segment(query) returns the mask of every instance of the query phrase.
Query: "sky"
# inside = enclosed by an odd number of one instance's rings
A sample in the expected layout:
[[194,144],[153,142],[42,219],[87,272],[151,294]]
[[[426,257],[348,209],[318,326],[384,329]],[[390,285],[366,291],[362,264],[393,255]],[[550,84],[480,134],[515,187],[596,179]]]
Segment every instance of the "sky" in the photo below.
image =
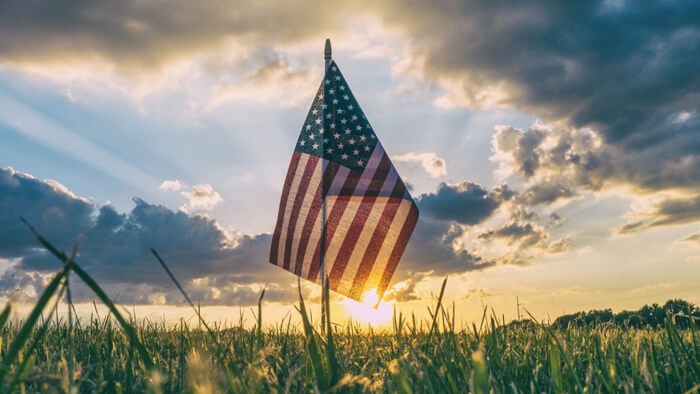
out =
[[[445,297],[465,323],[479,319],[485,306],[510,320],[526,310],[542,320],[581,310],[609,308],[618,311],[679,297],[700,304],[700,84],[700,3],[689,1],[494,2],[490,1],[355,1],[174,2],[12,1],[0,2],[0,299],[29,305],[61,264],[41,249],[19,217],[23,217],[49,240],[67,251],[77,245],[79,263],[120,303],[138,308],[142,317],[170,317],[187,313],[182,298],[149,251],[156,248],[189,293],[213,318],[226,319],[255,304],[263,287],[272,323],[287,315],[298,298],[296,277],[266,262],[283,182],[300,128],[323,75],[323,42],[332,39],[333,55],[383,145],[418,203],[420,219],[384,300],[394,309],[421,315],[434,302],[443,279],[449,277]],[[73,298],[88,305],[93,294],[76,283]],[[320,297],[316,286],[302,282],[302,291],[313,303]],[[341,296],[332,297],[339,314],[352,314]]]

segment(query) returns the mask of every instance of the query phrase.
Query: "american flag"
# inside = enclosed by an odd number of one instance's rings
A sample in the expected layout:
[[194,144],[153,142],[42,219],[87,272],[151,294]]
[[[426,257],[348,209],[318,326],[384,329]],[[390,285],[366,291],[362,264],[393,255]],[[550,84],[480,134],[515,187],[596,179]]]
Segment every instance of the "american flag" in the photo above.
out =
[[[321,246],[325,243],[324,267],[330,289],[360,302],[366,291],[375,290],[380,300],[388,285],[418,220],[418,210],[407,189],[388,157],[335,62],[331,61],[304,123],[291,160],[284,185],[270,253],[270,262],[315,283],[320,283]],[[325,242],[321,242],[323,199],[325,199]]]

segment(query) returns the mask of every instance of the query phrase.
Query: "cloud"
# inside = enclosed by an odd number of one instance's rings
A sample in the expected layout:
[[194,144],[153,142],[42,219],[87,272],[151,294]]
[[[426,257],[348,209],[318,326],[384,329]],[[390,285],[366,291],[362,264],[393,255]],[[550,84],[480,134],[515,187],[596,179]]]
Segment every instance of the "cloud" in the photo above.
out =
[[343,22],[346,15],[334,9],[340,4],[306,4],[298,1],[266,4],[238,3],[234,6],[224,1],[214,1],[196,5],[187,3],[167,4],[129,0],[115,3],[80,1],[58,6],[49,1],[3,3],[0,8],[0,61],[19,63],[74,61],[80,59],[97,59],[106,61],[123,68],[138,69],[153,69],[173,60],[220,46],[228,40],[233,40],[253,46],[265,46],[260,43],[291,44],[329,30]]
[[425,171],[429,174],[431,178],[436,179],[443,177],[447,175],[445,160],[439,157],[433,152],[423,153],[410,152],[405,154],[396,156],[392,156],[392,160],[396,162],[416,162],[420,163]]
[[[492,142],[492,160],[497,162],[502,176],[522,178],[527,188],[520,195],[521,202],[531,205],[547,204],[576,197],[583,190],[592,192],[622,186],[638,194],[651,194],[661,191],[676,191],[693,195],[700,193],[700,156],[696,154],[688,156],[668,157],[672,152],[662,152],[669,147],[655,146],[635,153],[604,142],[600,134],[590,129],[575,129],[550,126],[537,121],[533,126],[526,130],[503,126],[497,127]],[[537,145],[530,142],[537,141]]]
[[537,228],[531,223],[525,223],[511,222],[498,229],[486,232],[479,235],[479,238],[487,240],[494,239],[502,239],[506,240],[508,244],[518,243],[521,249],[540,245],[545,238],[543,231],[541,229]]
[[423,273],[419,272],[413,274],[408,278],[395,284],[388,289],[384,296],[384,301],[389,302],[391,301],[404,302],[414,301],[422,299],[416,290],[419,283],[430,276],[428,273]]
[[94,212],[94,205],[83,199],[77,198],[62,185],[55,180],[41,181],[28,174],[16,171],[11,168],[0,168],[0,258],[10,258],[23,256],[37,246],[35,239],[20,220],[21,216],[33,224],[38,231],[54,241],[56,245],[69,250],[79,235],[90,229],[92,222],[91,216]]
[[648,227],[650,221],[646,220],[642,220],[640,221],[636,221],[629,223],[623,225],[614,229],[613,233],[621,235],[628,234],[632,234],[644,229]]
[[[476,0],[454,3],[418,3],[408,7],[400,1],[309,4],[303,1],[263,4],[236,4],[235,11],[225,2],[217,1],[195,6],[182,2],[163,8],[162,4],[130,0],[112,4],[78,1],[58,8],[49,1],[0,5],[0,62],[15,64],[102,60],[125,69],[152,70],[186,56],[203,54],[210,71],[219,73],[244,59],[237,69],[246,71],[241,79],[221,79],[214,95],[220,100],[245,91],[248,82],[297,80],[309,67],[290,64],[279,48],[297,49],[331,30],[341,36],[348,33],[350,21],[375,17],[388,29],[405,37],[410,68],[428,81],[443,87],[459,106],[507,105],[536,115],[558,128],[555,134],[537,128],[520,134],[513,130],[498,132],[497,149],[512,154],[514,171],[527,178],[535,177],[547,160],[539,150],[554,154],[571,151],[566,146],[578,144],[581,152],[563,159],[580,170],[571,185],[563,184],[565,195],[575,193],[574,185],[597,190],[607,181],[622,182],[644,189],[688,188],[696,190],[700,180],[700,119],[696,110],[700,103],[700,49],[696,44],[700,38],[700,29],[694,16],[700,12],[700,4],[693,2],[627,2],[615,7],[605,0],[592,1],[572,6],[549,3],[498,3]],[[225,60],[211,54],[224,45],[234,45],[240,53]],[[586,133],[593,135],[601,146],[587,148],[581,144]],[[559,144],[548,147],[542,143],[556,134]],[[441,174],[432,164],[428,173]]]
[[159,187],[160,190],[169,191],[178,191],[185,187],[185,186],[181,181],[177,180],[164,180]]
[[[0,295],[30,298],[43,289],[46,278],[60,267],[60,262],[43,250],[17,218],[24,215],[50,241],[65,249],[70,249],[77,240],[78,250],[77,262],[113,297],[118,296],[119,302],[137,304],[180,304],[185,302],[150,252],[150,248],[157,250],[191,297],[205,305],[249,305],[255,303],[263,286],[268,285],[267,300],[285,302],[295,299],[295,286],[289,273],[267,263],[271,234],[241,235],[227,231],[207,216],[193,216],[183,210],[176,211],[135,198],[131,212],[119,213],[110,204],[98,207],[78,197],[54,181],[42,181],[10,169],[3,169],[0,173],[0,258],[13,258],[16,262],[0,276]],[[459,242],[465,231],[458,221],[475,222],[484,218],[502,201],[512,197],[514,193],[504,186],[489,192],[474,184],[466,183],[453,187],[443,185],[445,192],[426,196],[430,209],[438,218],[422,215],[404,255],[395,280],[402,281],[417,275],[443,275],[485,268],[493,265],[496,261],[484,259],[465,250]],[[456,214],[442,214],[432,205],[445,198],[443,203],[470,204],[484,200],[492,201],[476,208],[487,210],[478,214],[466,212],[464,207],[457,207]],[[189,189],[181,183],[188,193],[197,194],[205,201],[214,195],[213,189],[199,185]],[[76,301],[84,301],[92,298],[90,290],[74,282],[73,296]]]
[[700,245],[700,232],[696,233],[694,233],[690,234],[681,240],[682,241],[693,243],[698,245],[699,247]]
[[634,216],[642,216],[644,219],[634,221],[623,225],[613,230],[615,234],[632,234],[649,228],[682,225],[700,221],[700,195],[682,198],[667,198],[657,203],[650,209],[646,211],[633,212]]
[[641,193],[681,189],[697,194],[700,190],[700,118],[696,115],[700,102],[700,65],[700,28],[695,17],[700,11],[700,4],[695,2],[624,2],[614,7],[604,0],[569,5],[550,3],[493,2],[475,1],[415,4],[408,8],[399,2],[382,2],[381,10],[385,23],[411,37],[412,70],[445,89],[447,95],[441,100],[468,107],[508,106],[536,115],[552,126],[531,128],[525,131],[506,126],[496,130],[493,146],[508,174],[521,176],[532,186],[527,204],[546,204],[571,197],[583,189],[595,192],[605,187],[623,184]]
[[570,198],[577,196],[577,192],[569,185],[563,184],[562,180],[558,180],[556,181],[544,181],[540,183],[535,183],[529,187],[519,195],[519,200],[528,206],[550,204],[558,200]]
[[541,154],[537,149],[546,136],[546,130],[535,127],[532,128],[526,133],[516,128],[504,126],[497,126],[492,142],[493,150],[497,153],[502,153],[503,157],[510,156],[507,162],[515,168],[514,173],[517,173],[526,178],[532,177],[540,166],[540,158]]
[[[119,293],[121,302],[134,303],[149,302],[147,295],[161,293],[168,303],[183,303],[181,297],[150,252],[150,248],[156,249],[191,296],[207,304],[232,304],[255,301],[253,295],[266,282],[285,283],[284,274],[266,261],[270,240],[270,235],[244,235],[233,238],[212,220],[199,216],[190,216],[183,212],[175,212],[161,206],[151,204],[139,199],[134,199],[135,206],[129,214],[119,214],[109,205],[101,207],[92,228],[81,235],[77,260],[90,275],[114,295]],[[27,272],[46,272],[55,271],[60,263],[42,251],[36,251],[25,255],[15,269]],[[76,300],[90,295],[88,290],[74,292]]]
[[419,272],[430,272],[439,276],[486,268],[495,264],[494,261],[484,259],[465,250],[459,243],[459,239],[463,234],[463,228],[453,223],[432,219],[423,215],[417,224],[410,241],[402,258],[400,268],[396,274],[396,280],[403,280],[407,275]]
[[[77,243],[79,264],[113,296],[118,294],[123,303],[146,303],[163,299],[170,303],[183,303],[182,299],[150,252],[150,248],[156,249],[188,291],[204,304],[244,304],[255,303],[260,290],[266,282],[270,282],[270,300],[291,299],[293,290],[287,286],[288,274],[268,263],[267,258],[271,238],[269,234],[234,236],[220,227],[215,221],[201,216],[191,216],[181,210],[177,212],[134,198],[134,208],[127,214],[118,213],[110,204],[97,208],[91,203],[74,195],[64,186],[55,181],[42,181],[7,167],[0,170],[0,258],[17,260],[0,277],[0,293],[5,296],[32,296],[43,288],[46,276],[57,270],[61,263],[44,251],[30,232],[18,219],[23,216],[44,236],[58,247],[69,250]],[[74,298],[81,301],[90,296],[89,290],[76,284]],[[199,198],[208,199],[213,195],[209,189],[194,187],[193,193],[201,189],[207,191]],[[152,299],[148,295],[159,295]]]
[[476,234],[474,241],[476,252],[485,256],[490,256],[500,264],[511,264],[518,265],[531,264],[535,258],[551,254],[563,253],[570,249],[570,240],[565,237],[552,240],[550,235],[545,228],[533,222],[514,218],[492,229]]
[[187,201],[181,208],[184,212],[192,214],[203,214],[210,213],[217,204],[223,201],[223,200],[219,193],[215,191],[211,185],[207,184],[199,184],[192,187],[191,190],[182,191],[181,195],[187,198]]
[[654,219],[649,226],[663,226],[685,224],[694,222],[700,220],[700,195],[689,198],[684,198],[668,199],[661,202],[655,207],[655,211],[651,215]]
[[549,216],[549,221],[548,226],[558,227],[562,225],[566,222],[566,218],[563,217],[556,213],[551,213]]
[[[700,5],[693,2],[664,2],[626,3],[619,7],[611,7],[606,0],[579,3],[574,6],[550,3],[509,4],[480,1],[418,5],[407,8],[399,2],[384,3],[383,15],[388,24],[403,30],[407,36],[414,37],[412,48],[417,68],[428,78],[450,82],[470,106],[494,96],[489,91],[500,91],[501,103],[532,111],[550,120],[567,120],[573,127],[593,127],[602,132],[607,140],[620,142],[632,148],[635,142],[650,141],[637,136],[656,130],[666,114],[679,114],[696,109],[699,78],[695,70],[700,68],[700,49],[696,44],[700,34],[695,16],[700,10]],[[444,21],[435,26],[434,20]]]
[[476,224],[486,219],[499,207],[502,202],[511,198],[515,194],[505,185],[497,188],[490,192],[477,184],[466,181],[455,185],[449,185],[443,182],[439,185],[436,193],[422,194],[418,200],[418,205],[423,213],[439,220],[453,220],[461,224],[470,225]]
[[607,182],[628,182],[633,180],[633,175],[626,169],[626,164],[617,153],[602,143],[599,134],[589,129],[578,129],[556,128],[537,121],[533,126],[525,130],[508,126],[497,126],[492,141],[492,160],[498,163],[500,173],[506,176],[516,176],[524,179],[529,188],[524,192],[523,201],[531,204],[550,203],[562,197],[568,198],[575,196],[575,189],[600,190]]
[[210,215],[215,206],[224,201],[220,194],[209,184],[198,184],[191,187],[184,183],[178,180],[164,180],[158,189],[166,191],[180,191],[180,195],[184,197],[186,201],[180,208],[184,213],[195,215]]

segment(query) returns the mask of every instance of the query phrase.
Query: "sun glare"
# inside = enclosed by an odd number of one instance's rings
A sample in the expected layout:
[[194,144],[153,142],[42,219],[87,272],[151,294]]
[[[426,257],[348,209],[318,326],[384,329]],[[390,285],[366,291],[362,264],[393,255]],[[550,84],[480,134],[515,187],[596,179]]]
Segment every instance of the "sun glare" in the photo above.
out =
[[354,300],[347,298],[343,301],[343,305],[350,316],[354,321],[365,324],[369,324],[373,326],[379,326],[388,323],[391,319],[393,315],[393,301],[389,302],[381,301],[375,310],[378,300],[378,296],[375,288],[364,293],[363,298],[363,302],[358,302]]

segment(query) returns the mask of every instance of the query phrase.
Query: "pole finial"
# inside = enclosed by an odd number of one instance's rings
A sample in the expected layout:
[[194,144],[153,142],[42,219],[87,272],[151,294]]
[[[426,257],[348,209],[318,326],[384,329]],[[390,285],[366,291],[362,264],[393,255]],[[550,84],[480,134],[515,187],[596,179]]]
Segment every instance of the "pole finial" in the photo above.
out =
[[326,60],[330,60],[332,57],[332,52],[330,39],[327,38],[325,42],[324,53],[324,59]]

